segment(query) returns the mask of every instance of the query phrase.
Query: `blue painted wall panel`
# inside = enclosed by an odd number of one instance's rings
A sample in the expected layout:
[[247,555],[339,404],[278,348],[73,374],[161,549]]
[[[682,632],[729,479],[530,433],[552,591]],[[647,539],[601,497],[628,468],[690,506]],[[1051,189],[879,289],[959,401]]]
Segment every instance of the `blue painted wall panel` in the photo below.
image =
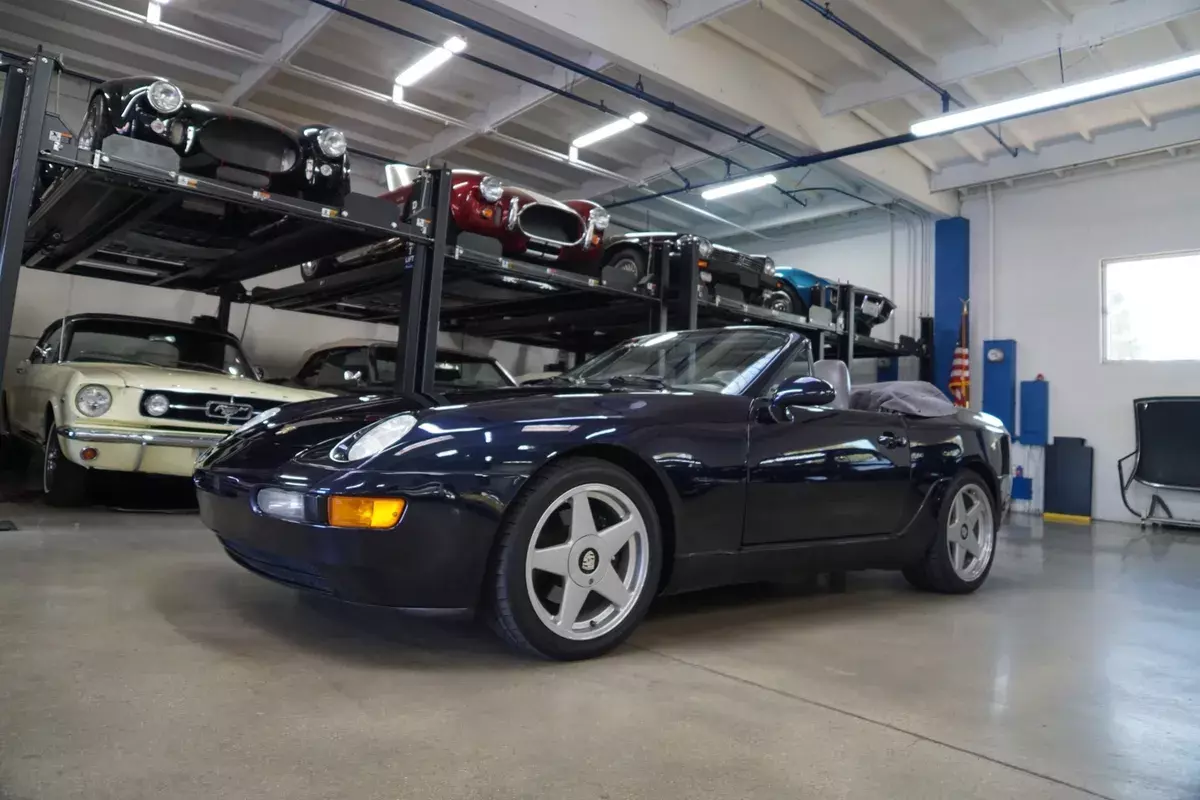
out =
[[[992,340],[983,342],[983,411],[999,418],[1010,432],[1014,432],[1016,427],[1017,378],[1016,357],[1016,342],[1012,340]],[[988,354],[994,351],[1000,351],[1003,355],[1002,360],[997,362],[987,359]]]
[[970,225],[967,219],[959,217],[938,221],[935,225],[934,324],[934,382],[949,396],[949,378],[953,354],[958,338],[961,324],[962,300],[969,300],[969,253]]
[[1042,380],[1020,382],[1020,432],[1017,438],[1020,443],[1026,445],[1046,446],[1049,441],[1049,426],[1048,422],[1049,402],[1049,382]]

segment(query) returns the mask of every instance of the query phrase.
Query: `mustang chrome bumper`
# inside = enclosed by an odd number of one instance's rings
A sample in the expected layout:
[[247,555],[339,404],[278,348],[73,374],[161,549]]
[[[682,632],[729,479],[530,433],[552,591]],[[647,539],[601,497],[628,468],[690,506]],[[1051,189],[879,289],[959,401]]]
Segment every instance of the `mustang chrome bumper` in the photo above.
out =
[[58,434],[74,441],[96,443],[118,443],[137,444],[149,446],[166,446],[196,448],[206,448],[214,445],[228,435],[223,432],[201,432],[190,433],[147,430],[142,432],[122,430],[108,430],[96,428],[82,428],[76,427],[59,429]]

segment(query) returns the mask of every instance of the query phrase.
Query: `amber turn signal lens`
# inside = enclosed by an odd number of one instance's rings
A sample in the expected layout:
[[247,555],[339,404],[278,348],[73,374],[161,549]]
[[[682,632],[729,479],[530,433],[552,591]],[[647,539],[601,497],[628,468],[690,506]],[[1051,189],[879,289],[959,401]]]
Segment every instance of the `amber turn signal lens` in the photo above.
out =
[[397,498],[369,498],[363,497],[329,496],[328,501],[328,519],[331,526],[349,528],[369,528],[376,529],[391,528],[397,524],[406,505],[405,500]]
[[81,458],[86,461],[91,461],[98,457],[98,451],[94,448],[88,447],[81,450],[80,453]]
[[486,219],[492,219],[495,213],[493,208],[489,206],[484,208],[480,212],[481,216]]
[[597,234],[598,235],[593,235],[591,242],[592,246],[599,246],[601,240],[601,236]]
[[708,261],[704,260],[699,260],[698,263],[699,268],[703,269],[708,267]]

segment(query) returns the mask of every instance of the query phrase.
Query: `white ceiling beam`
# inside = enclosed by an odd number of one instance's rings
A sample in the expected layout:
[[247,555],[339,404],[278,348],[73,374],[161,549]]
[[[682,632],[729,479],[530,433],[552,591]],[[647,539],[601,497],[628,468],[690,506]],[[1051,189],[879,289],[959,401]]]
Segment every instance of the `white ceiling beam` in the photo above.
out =
[[[1153,117],[1149,114],[1145,106],[1138,98],[1136,92],[1123,95],[1127,103],[1146,128],[1153,128],[1155,124]],[[1101,65],[1104,71],[1109,72],[1115,71],[1113,64],[1107,57],[1102,46],[1089,50],[1089,55],[1095,58]]]
[[751,35],[726,23],[715,21],[709,23],[708,27],[748,50],[756,53],[785,71],[824,92],[832,92],[832,84],[803,67],[793,59],[761,44]]
[[[481,135],[493,130],[556,96],[554,92],[529,84],[523,84],[518,93],[498,98],[490,103],[487,108],[471,116],[466,120],[468,128],[448,128],[438,134],[430,141],[417,146],[406,157],[406,163],[418,165],[425,164]],[[583,79],[575,73],[567,71],[560,67],[555,67],[536,77],[539,82],[565,89],[570,89]],[[606,57],[592,54],[584,62],[590,69],[602,71],[612,64]]]
[[[620,172],[621,180],[598,179],[584,183],[576,196],[588,198],[599,197],[630,186],[642,186],[671,173],[670,167],[683,171],[710,158],[693,148],[680,146],[671,153],[652,157],[646,160],[637,168]],[[722,134],[716,134],[697,144],[708,150],[721,153],[736,149],[736,141]]]
[[679,0],[676,4],[668,9],[666,17],[666,29],[670,35],[675,35],[681,33],[697,25],[705,23],[715,19],[725,13],[750,2],[750,0]]
[[1200,110],[1159,121],[1152,131],[1135,124],[1126,128],[1098,133],[1092,143],[1077,140],[1043,145],[1038,154],[1024,155],[1018,159],[1003,157],[993,159],[984,165],[966,164],[947,167],[933,179],[934,189],[950,190],[1072,168],[1091,163],[1102,162],[1138,154],[1180,147],[1200,141]]
[[[942,85],[957,83],[962,80],[996,72],[1055,55],[1060,47],[1066,51],[1097,45],[1106,40],[1167,23],[1200,11],[1200,0],[1139,0],[1102,5],[1081,11],[1067,25],[1055,24],[1005,35],[998,43],[971,47],[947,54],[925,73],[930,79]],[[882,81],[853,83],[839,89],[827,97],[822,109],[828,115],[842,113],[874,103],[898,98],[926,89],[909,75],[899,70],[893,70]]]
[[[898,16],[880,7],[871,0],[848,0],[848,2],[865,14],[873,18],[914,51],[923,57],[932,61],[936,61],[937,57],[912,28]],[[882,3],[887,0],[877,0]]]
[[1062,7],[1058,0],[1041,0],[1042,4],[1061,21],[1067,23],[1071,22],[1073,15],[1069,11]]
[[[900,131],[887,124],[867,110],[863,109],[855,112],[859,117],[878,131],[880,135],[888,138],[900,135]],[[907,143],[899,146],[907,153],[922,164],[933,173],[939,172],[941,168],[939,164],[923,152],[918,143]]]
[[[1063,111],[1073,122],[1079,136],[1086,142],[1091,142],[1094,136],[1090,122],[1080,110],[1079,106],[1069,106]],[[1016,68],[1029,83],[1032,89],[1036,90],[1052,88],[1048,86],[1043,86],[1041,83],[1025,65],[1020,65]]]
[[[503,11],[519,22],[553,33],[571,44],[581,44],[657,81],[692,99],[736,119],[756,121],[796,152],[827,151],[872,141],[876,132],[856,117],[823,118],[814,88],[702,24],[672,38],[664,29],[665,7],[640,0],[606,0],[602,3],[548,3],[543,0],[490,0],[489,6]],[[959,209],[958,197],[929,192],[929,171],[902,151],[893,148],[863,153],[840,160],[836,167],[852,172],[915,205],[940,214],[956,214]]]
[[[269,97],[277,97],[298,104],[310,106],[314,109],[381,129],[398,133],[422,141],[426,140],[430,135],[428,131],[405,124],[409,121],[398,108],[395,113],[384,116],[377,116],[361,109],[314,96],[303,92],[273,86],[258,99],[259,104],[269,106],[270,102],[263,102]],[[301,74],[297,77],[307,78],[307,74]],[[306,124],[312,123],[311,118]],[[349,100],[343,97],[338,99]]]
[[985,20],[974,7],[970,5],[971,0],[944,0],[949,6],[974,30],[988,42],[994,44],[997,40],[997,35],[992,25]]
[[[334,13],[330,8],[311,4],[306,14],[293,21],[285,30],[279,41],[270,46],[264,54],[260,63],[252,65],[246,68],[233,86],[229,87],[222,95],[222,102],[227,105],[235,105],[251,95],[261,86],[270,79],[281,66],[289,62],[292,56],[308,42]],[[344,4],[345,0],[334,0],[340,4]]]
[[[1021,120],[1013,120],[1002,123],[999,127],[1001,131],[1009,131],[1028,152],[1036,152],[1038,148],[1038,140],[1029,130],[1027,124]],[[977,105],[984,105],[997,102],[1001,99],[993,95],[971,79],[965,79],[960,85],[962,92],[966,98]]]
[[[989,154],[972,138],[977,134],[977,130],[967,130],[949,134],[955,143],[979,163],[987,163]],[[919,98],[911,95],[904,100],[924,118],[936,116],[940,113],[925,103],[923,98]]]
[[846,34],[818,15],[789,1],[786,5],[782,0],[760,0],[764,9],[800,29],[860,69],[877,77],[883,77],[885,71],[883,67],[867,55],[863,48]]
[[1169,22],[1163,25],[1177,52],[1181,54],[1186,54],[1189,50],[1188,46],[1173,23]]

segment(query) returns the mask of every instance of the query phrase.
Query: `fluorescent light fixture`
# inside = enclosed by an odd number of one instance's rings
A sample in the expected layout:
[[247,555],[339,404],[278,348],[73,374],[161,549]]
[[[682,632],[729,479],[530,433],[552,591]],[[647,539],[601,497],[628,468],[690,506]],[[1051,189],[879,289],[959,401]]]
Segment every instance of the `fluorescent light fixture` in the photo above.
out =
[[716,199],[753,190],[777,183],[777,177],[773,174],[765,174],[717,186],[702,192],[702,197],[706,200]]
[[466,40],[454,35],[441,46],[433,50],[409,66],[397,76],[393,90],[393,101],[397,103],[403,102],[403,87],[411,86],[423,79],[450,60],[455,55],[465,50],[467,45]]
[[147,7],[146,16],[147,22],[152,25],[158,25],[161,21],[162,4],[157,0],[150,0]]
[[933,136],[1024,116],[1122,93],[1200,74],[1200,55],[1193,55],[1160,64],[1144,67],[980,107],[921,121],[912,125],[911,132],[916,137]]
[[[648,121],[648,116],[641,112],[635,112],[628,117],[620,119],[577,138],[570,144],[574,150],[584,149],[598,142],[628,130],[637,125],[643,124]],[[578,160],[576,155],[572,160]]]

